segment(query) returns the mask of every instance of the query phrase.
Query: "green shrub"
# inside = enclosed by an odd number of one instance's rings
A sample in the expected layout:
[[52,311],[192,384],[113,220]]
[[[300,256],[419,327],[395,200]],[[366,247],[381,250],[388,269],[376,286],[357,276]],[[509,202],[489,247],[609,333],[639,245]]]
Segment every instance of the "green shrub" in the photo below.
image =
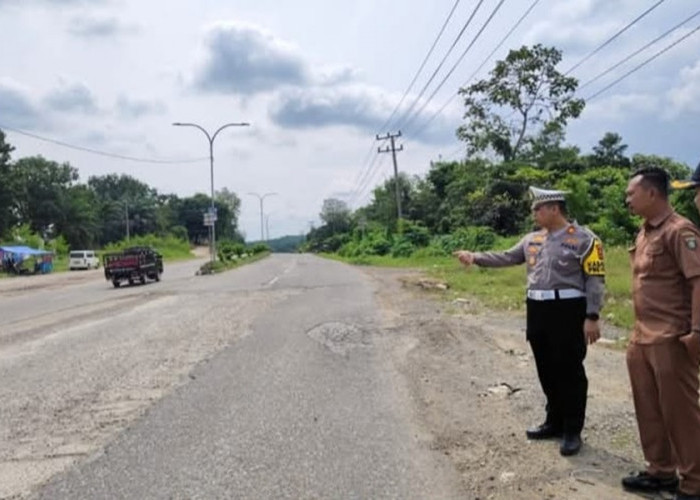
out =
[[404,239],[398,241],[392,246],[391,251],[391,257],[409,257],[415,252],[416,248],[411,242]]
[[255,255],[255,254],[259,254],[265,252],[269,252],[271,248],[267,245],[263,243],[256,243],[256,244],[250,247],[248,247],[248,251]]
[[485,251],[493,248],[498,239],[498,235],[489,227],[477,226],[460,228],[450,235],[444,235],[437,238],[436,244],[441,246],[445,254],[450,254],[455,251],[461,249],[475,251]]
[[399,233],[402,239],[403,240],[416,247],[422,247],[427,246],[430,242],[431,238],[429,230],[421,223],[401,219],[399,225]]
[[219,260],[225,262],[229,262],[235,259],[243,256],[246,252],[246,246],[243,244],[231,241],[225,241],[218,244],[218,254]]

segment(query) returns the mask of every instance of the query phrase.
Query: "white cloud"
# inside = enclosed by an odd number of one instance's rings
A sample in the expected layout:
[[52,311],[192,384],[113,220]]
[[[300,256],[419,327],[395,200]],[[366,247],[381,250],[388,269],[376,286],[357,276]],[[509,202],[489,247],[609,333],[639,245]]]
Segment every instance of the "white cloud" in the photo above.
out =
[[305,89],[296,88],[281,92],[278,101],[271,107],[271,118],[279,125],[292,128],[321,128],[325,126],[348,125],[371,131],[379,127],[391,111],[390,105],[380,91],[362,86],[351,87],[322,87]]
[[690,112],[700,112],[700,59],[694,65],[683,68],[680,72],[678,84],[668,91],[667,98],[671,104],[671,110],[674,115]]
[[102,18],[90,17],[80,17],[73,20],[69,28],[69,32],[74,36],[86,38],[113,38],[121,35],[137,33],[140,29],[136,24],[125,24],[115,17]]
[[642,93],[626,93],[624,94],[612,94],[607,97],[601,97],[587,104],[583,114],[588,118],[593,118],[597,121],[604,120],[620,121],[628,119],[633,116],[636,117],[658,113],[662,110],[662,97],[658,95]]
[[98,112],[98,107],[94,96],[91,90],[85,85],[81,83],[68,84],[70,85],[63,84],[58,88],[51,91],[43,100],[44,104],[52,110],[60,112],[76,112],[88,114],[94,114]]
[[137,118],[147,115],[154,114],[164,114],[167,108],[165,104],[158,100],[133,99],[123,95],[118,97],[116,105],[117,112],[121,117],[130,119]]
[[207,60],[195,79],[196,85],[200,90],[231,94],[254,94],[273,90],[285,85],[301,85],[311,81],[307,66],[299,52],[294,46],[275,37],[267,31],[252,25],[237,23],[220,23],[211,28],[206,38]]
[[0,78],[0,126],[3,125],[11,127],[30,128],[38,127],[40,123],[39,114],[29,95],[28,91],[22,88],[14,82],[8,79]]

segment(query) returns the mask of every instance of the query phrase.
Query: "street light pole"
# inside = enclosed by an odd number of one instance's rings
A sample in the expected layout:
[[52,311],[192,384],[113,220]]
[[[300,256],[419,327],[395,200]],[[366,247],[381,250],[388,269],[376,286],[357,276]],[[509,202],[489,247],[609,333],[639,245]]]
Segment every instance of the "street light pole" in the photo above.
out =
[[255,196],[259,199],[260,207],[260,217],[261,239],[262,242],[266,241],[264,235],[264,219],[263,204],[264,198],[268,196],[276,195],[279,193],[272,192],[263,194],[262,196],[257,193],[249,192],[249,195]]
[[214,170],[214,166],[213,143],[219,133],[226,128],[236,126],[249,126],[249,123],[244,122],[240,123],[228,123],[221,126],[211,135],[200,125],[193,123],[174,122],[172,126],[184,126],[195,127],[204,133],[209,143],[210,175],[211,200],[210,211],[210,228],[209,232],[210,236],[210,259],[213,264],[216,259],[216,237],[215,226],[216,220],[215,213]]

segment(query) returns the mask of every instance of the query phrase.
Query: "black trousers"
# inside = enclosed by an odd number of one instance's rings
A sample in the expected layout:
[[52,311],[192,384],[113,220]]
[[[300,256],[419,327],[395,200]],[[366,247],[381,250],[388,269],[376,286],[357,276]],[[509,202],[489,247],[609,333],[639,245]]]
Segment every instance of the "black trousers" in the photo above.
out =
[[587,346],[583,329],[586,310],[586,298],[574,298],[543,301],[527,300],[527,339],[530,344],[536,364],[539,380],[547,401],[546,410],[546,422],[566,433],[580,434],[584,424],[588,384],[584,364]]

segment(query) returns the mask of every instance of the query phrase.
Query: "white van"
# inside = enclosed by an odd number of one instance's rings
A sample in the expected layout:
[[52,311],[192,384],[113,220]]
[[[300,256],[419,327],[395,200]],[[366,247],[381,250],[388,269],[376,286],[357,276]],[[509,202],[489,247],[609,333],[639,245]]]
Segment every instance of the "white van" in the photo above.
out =
[[77,250],[75,251],[71,251],[69,255],[69,270],[84,269],[94,269],[99,268],[99,258],[93,250]]

